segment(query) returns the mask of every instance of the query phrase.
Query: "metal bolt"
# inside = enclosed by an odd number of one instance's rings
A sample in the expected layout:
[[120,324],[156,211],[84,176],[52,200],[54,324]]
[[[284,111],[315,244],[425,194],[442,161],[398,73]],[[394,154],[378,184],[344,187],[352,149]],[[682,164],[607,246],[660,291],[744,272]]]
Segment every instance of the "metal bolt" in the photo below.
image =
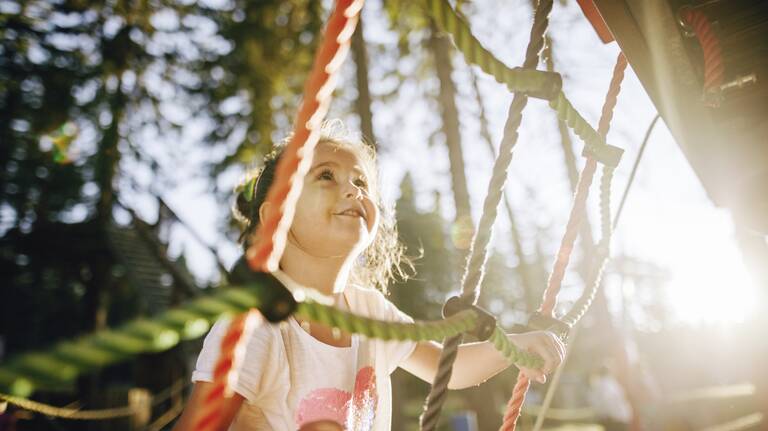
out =
[[752,72],[752,73],[738,77],[735,79],[721,85],[720,88],[721,91],[725,91],[737,88],[742,88],[748,85],[755,84],[757,81],[757,77],[756,73]]

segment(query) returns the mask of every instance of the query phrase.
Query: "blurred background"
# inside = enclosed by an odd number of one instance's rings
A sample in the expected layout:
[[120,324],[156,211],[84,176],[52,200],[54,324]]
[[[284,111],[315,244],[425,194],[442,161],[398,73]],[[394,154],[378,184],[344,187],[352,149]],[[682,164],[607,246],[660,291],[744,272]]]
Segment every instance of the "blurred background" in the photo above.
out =
[[[211,299],[227,289],[223,275],[241,254],[237,228],[230,215],[234,188],[243,173],[289,133],[332,1],[160,0],[152,1],[0,0],[0,392],[70,409],[101,410],[98,419],[72,421],[53,411],[0,404],[0,430],[170,429],[189,387],[189,375],[209,324],[228,307]],[[607,142],[626,150],[613,182],[613,211],[629,188],[612,244],[612,252],[597,300],[569,340],[570,354],[560,376],[530,390],[519,429],[533,429],[537,415],[543,412],[545,429],[721,430],[768,429],[768,350],[766,285],[768,214],[765,84],[768,14],[762,2],[590,1],[556,0],[541,68],[562,73],[564,92],[587,121],[596,126],[620,45],[630,61]],[[417,319],[439,319],[442,303],[459,285],[474,226],[479,217],[511,97],[507,88],[466,62],[417,1],[371,0],[367,1],[328,118],[337,118],[377,146],[384,196],[396,209],[401,237],[416,260],[416,278],[390,287],[392,302]],[[506,328],[522,322],[537,307],[565,227],[582,158],[583,143],[562,124],[543,100],[532,99],[525,111],[504,200],[497,221],[481,302]],[[529,0],[476,0],[451,3],[466,16],[476,37],[505,65],[522,65],[534,9]],[[450,393],[441,425],[444,430],[497,430],[517,372],[512,368],[479,387]],[[677,19],[685,6],[707,15],[721,44],[726,71],[714,105],[701,93],[706,68],[700,44]],[[583,229],[564,282],[558,312],[566,312],[581,293],[599,235],[598,191],[595,185],[589,205],[589,222]],[[394,376],[393,430],[415,429],[429,386],[398,370]],[[584,11],[596,5],[617,41],[605,43]],[[540,408],[551,384],[554,395],[549,409]],[[633,165],[642,153],[633,183],[629,184]]]

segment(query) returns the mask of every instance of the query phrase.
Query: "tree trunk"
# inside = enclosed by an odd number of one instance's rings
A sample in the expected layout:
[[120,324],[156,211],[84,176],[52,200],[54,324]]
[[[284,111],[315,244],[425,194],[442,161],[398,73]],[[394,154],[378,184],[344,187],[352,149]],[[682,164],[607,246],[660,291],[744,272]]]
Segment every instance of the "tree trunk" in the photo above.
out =
[[439,100],[442,116],[442,130],[444,134],[449,155],[452,184],[456,214],[455,220],[461,224],[471,220],[471,210],[460,138],[459,121],[458,111],[455,100],[456,90],[455,85],[452,79],[451,46],[449,40],[443,35],[438,34],[435,24],[431,21],[431,30],[428,46],[434,57],[436,70],[440,84]]
[[373,125],[372,113],[371,109],[372,101],[369,88],[368,73],[368,62],[364,36],[362,15],[358,22],[357,27],[353,35],[351,47],[352,53],[356,67],[356,80],[358,95],[355,105],[355,108],[360,119],[361,132],[364,138],[374,145],[378,151],[377,141],[374,134]]
[[100,190],[100,196],[97,209],[97,217],[103,222],[111,219],[112,206],[115,198],[113,185],[113,181],[116,175],[119,159],[119,154],[118,145],[120,136],[119,133],[119,127],[125,107],[125,98],[120,89],[120,83],[118,83],[116,91],[110,101],[110,113],[112,117],[110,125],[104,132],[99,148],[99,153],[96,159],[96,169],[95,178]]
[[[95,178],[100,190],[100,195],[97,207],[97,228],[102,236],[106,236],[107,225],[111,222],[112,208],[115,198],[113,182],[117,169],[119,158],[118,144],[119,140],[119,127],[125,107],[125,98],[120,89],[120,83],[110,101],[110,113],[112,117],[109,127],[104,131],[96,159]],[[88,291],[91,309],[87,310],[89,318],[93,318],[93,330],[106,329],[108,318],[109,300],[109,293],[112,281],[111,272],[112,261],[110,257],[106,256],[94,256],[93,275]]]

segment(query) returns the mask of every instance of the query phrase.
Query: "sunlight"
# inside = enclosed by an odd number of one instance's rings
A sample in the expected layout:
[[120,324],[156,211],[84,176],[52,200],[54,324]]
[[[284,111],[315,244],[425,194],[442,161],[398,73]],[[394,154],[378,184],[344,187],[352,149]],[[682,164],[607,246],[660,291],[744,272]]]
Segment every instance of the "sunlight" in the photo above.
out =
[[669,262],[672,278],[665,288],[666,298],[671,308],[673,318],[681,322],[691,324],[720,324],[724,325],[742,322],[754,312],[754,305],[757,297],[756,289],[736,248],[733,240],[725,236],[711,235],[705,241],[687,242],[688,246],[673,261]]

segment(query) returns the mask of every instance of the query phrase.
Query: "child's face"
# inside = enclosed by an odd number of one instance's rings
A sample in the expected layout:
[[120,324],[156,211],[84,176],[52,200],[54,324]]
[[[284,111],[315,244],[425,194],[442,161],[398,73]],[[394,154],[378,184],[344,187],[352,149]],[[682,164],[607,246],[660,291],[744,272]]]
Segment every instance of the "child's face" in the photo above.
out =
[[321,142],[316,147],[312,165],[305,179],[302,192],[297,202],[289,240],[293,241],[305,252],[317,257],[357,256],[371,243],[376,234],[379,216],[379,211],[373,199],[374,191],[369,189],[373,183],[365,169],[363,162],[353,150],[330,143]]

